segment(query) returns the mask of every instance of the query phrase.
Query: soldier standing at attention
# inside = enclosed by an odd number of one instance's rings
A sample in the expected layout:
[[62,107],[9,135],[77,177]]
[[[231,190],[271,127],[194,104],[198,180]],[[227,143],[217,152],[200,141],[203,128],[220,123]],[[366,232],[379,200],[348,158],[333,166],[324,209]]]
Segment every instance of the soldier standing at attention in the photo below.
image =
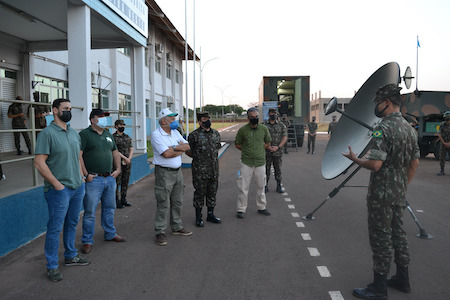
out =
[[271,145],[266,151],[266,179],[265,192],[268,193],[268,183],[270,176],[270,171],[272,163],[275,171],[275,177],[277,184],[276,192],[283,193],[284,189],[281,184],[282,176],[281,177],[282,155],[283,153],[281,149],[285,144],[287,140],[287,130],[284,124],[277,121],[277,113],[276,109],[272,108],[269,111],[269,118],[268,122],[263,123],[269,130],[271,138]]
[[[124,120],[119,119],[115,121],[115,127],[117,130],[113,135],[113,137],[121,158],[122,173],[117,176],[116,181],[117,184],[116,189],[116,205],[118,209],[123,208],[126,206],[131,206],[131,203],[127,202],[126,198],[129,180],[130,175],[131,171],[131,160],[133,156],[133,151],[132,140],[128,135],[124,133],[125,128],[125,124]],[[119,201],[119,186],[120,188],[120,194],[121,196]]]
[[307,143],[308,145],[308,149],[307,154],[309,154],[311,150],[311,154],[314,154],[315,146],[316,132],[318,127],[317,123],[315,123],[316,118],[314,115],[312,118],[312,122],[308,122],[307,126],[308,128],[308,139]]
[[337,116],[332,116],[332,121],[329,125],[328,130],[328,135],[330,138],[337,124],[336,117]]
[[[8,109],[8,118],[12,118],[12,129],[26,129],[26,123],[25,116],[23,112],[22,104],[20,102],[23,99],[20,95],[15,98],[20,101],[10,105]],[[14,132],[15,145],[17,150],[17,155],[22,155],[20,143],[20,132]],[[29,137],[28,132],[21,132],[24,138],[30,155],[32,154],[31,147],[31,142]]]
[[[34,107],[35,111],[35,121],[34,119],[35,125],[35,129],[43,129],[47,127],[47,124],[45,116],[48,114],[49,110],[47,106],[41,105],[35,105],[31,104],[28,106],[27,117],[30,118],[30,112],[32,107]],[[32,94],[36,103],[40,102],[39,99],[39,92],[36,92]],[[37,130],[36,135],[37,139],[37,135],[41,132]]]
[[439,129],[438,136],[440,143],[440,150],[439,155],[440,165],[441,171],[436,175],[441,176],[445,175],[444,171],[446,155],[450,155],[450,111],[446,111],[444,114],[444,120],[440,125]]
[[[410,292],[408,269],[409,262],[408,243],[406,234],[402,228],[403,222],[403,212],[406,206],[405,194],[407,190],[407,186],[413,178],[419,163],[420,152],[417,142],[417,133],[403,117],[400,111],[400,88],[395,84],[388,84],[377,91],[375,99],[376,104],[375,114],[383,120],[374,128],[371,146],[366,159],[358,158],[357,154],[353,153],[350,146],[348,152],[342,154],[359,165],[372,171],[369,184],[367,197],[369,238],[373,254],[373,261],[374,281],[365,288],[353,289],[353,296],[364,299],[387,299],[387,286],[395,288],[406,293]],[[395,262],[397,266],[397,272],[391,279],[387,280],[392,257],[392,247],[395,251]]]
[[197,112],[197,118],[199,127],[188,136],[190,150],[185,153],[193,158],[192,163],[192,175],[193,185],[195,189],[193,203],[196,213],[196,227],[203,227],[204,223],[202,219],[202,210],[206,200],[207,212],[207,221],[218,224],[222,220],[214,215],[214,209],[216,205],[216,197],[218,186],[219,168],[218,155],[218,151],[221,147],[221,138],[219,132],[211,127],[210,117],[208,112]]

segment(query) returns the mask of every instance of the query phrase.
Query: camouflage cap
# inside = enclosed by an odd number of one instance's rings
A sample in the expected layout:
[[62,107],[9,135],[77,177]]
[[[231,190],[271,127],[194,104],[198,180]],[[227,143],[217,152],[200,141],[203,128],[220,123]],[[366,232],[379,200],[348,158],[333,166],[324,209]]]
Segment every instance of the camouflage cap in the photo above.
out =
[[443,116],[445,117],[443,118],[450,118],[450,111],[446,111]]
[[[403,89],[396,84],[388,84],[378,89],[376,93],[376,97],[374,98],[374,102],[378,103],[388,98],[393,102],[400,104],[400,90]],[[395,99],[390,98],[392,97]],[[395,96],[397,97],[393,97],[394,96]]]
[[277,110],[274,108],[270,108],[269,111],[269,113],[277,113]]
[[206,117],[210,118],[209,113],[206,111],[200,111],[202,112],[197,112],[197,119],[199,122],[202,117]]
[[124,120],[120,119],[119,119],[115,121],[114,125],[116,126],[121,125],[125,125],[125,124]]

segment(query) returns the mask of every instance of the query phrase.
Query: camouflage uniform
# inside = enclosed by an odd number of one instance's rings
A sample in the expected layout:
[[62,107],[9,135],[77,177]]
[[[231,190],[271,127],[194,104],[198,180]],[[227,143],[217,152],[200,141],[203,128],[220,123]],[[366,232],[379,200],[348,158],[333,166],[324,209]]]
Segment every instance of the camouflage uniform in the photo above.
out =
[[204,205],[205,197],[207,207],[215,207],[216,201],[216,195],[218,187],[219,168],[218,157],[218,151],[221,147],[221,138],[219,132],[211,127],[209,131],[199,127],[189,135],[188,139],[192,155],[192,175],[193,185],[195,189],[193,202],[194,208],[202,208]]
[[[288,128],[292,125],[291,124],[288,118],[287,117],[283,117],[282,119],[281,117],[281,122],[286,126],[284,127]],[[284,145],[284,150],[287,155],[288,151],[287,153],[288,142],[287,141]]]
[[[12,119],[12,128],[15,129],[26,129],[25,122],[25,118],[22,116],[20,116]],[[22,104],[18,103],[14,103],[9,106],[8,111],[8,115],[14,115],[21,114],[23,113]],[[20,132],[14,132],[15,144],[15,146],[18,152],[20,152]],[[22,134],[24,138],[29,151],[31,154],[31,142],[29,137],[28,132],[22,132]]]
[[[444,141],[445,142],[449,142],[450,140],[450,124],[446,124],[446,122],[445,121],[440,124],[439,131],[439,133]],[[444,170],[445,164],[445,160],[447,153],[450,157],[450,148],[445,148],[443,144],[441,143],[440,147],[439,158],[441,170]]]
[[315,146],[316,135],[311,135],[316,133],[318,127],[317,123],[313,122],[308,122],[307,126],[308,128],[308,143],[307,141],[308,147],[308,153],[309,153],[311,149],[314,154]]
[[[282,156],[283,152],[280,147],[277,151],[273,152],[266,150],[266,182],[268,182],[270,175],[270,171],[272,164],[274,168],[276,181],[279,182],[282,180],[281,172],[282,160]],[[268,128],[271,138],[271,146],[277,146],[282,142],[283,137],[287,136],[287,130],[286,126],[282,123],[277,121],[273,124],[268,121],[263,124]]]
[[402,218],[406,203],[405,195],[407,190],[408,178],[407,170],[410,162],[421,157],[417,141],[417,133],[402,116],[400,112],[394,112],[383,118],[373,132],[373,137],[368,159],[384,161],[381,167],[377,172],[371,172],[367,198],[369,235],[370,243],[373,253],[373,268],[375,273],[385,275],[389,273],[392,255],[392,247],[395,251],[395,263],[406,268],[409,263],[408,243],[405,232],[402,228],[403,223]]
[[[121,173],[116,179],[117,186],[116,189],[116,199],[119,199],[119,188],[120,186],[121,201],[124,202],[126,201],[126,198],[129,180],[130,175],[131,171],[131,165],[132,164],[128,165],[122,162]],[[129,158],[130,152],[130,148],[132,148],[132,140],[128,135],[124,133],[120,135],[117,132],[112,135],[116,144],[118,151],[125,156]]]
[[[47,124],[45,116],[46,113],[49,112],[49,108],[47,106],[39,105],[29,105],[27,115],[29,119],[30,115],[31,107],[34,107],[35,111],[35,129],[43,129],[47,127]],[[37,132],[36,133],[36,137],[41,132],[39,131]]]
[[328,134],[331,135],[332,135],[333,132],[337,124],[337,122],[336,121],[332,121],[329,125],[328,130]]

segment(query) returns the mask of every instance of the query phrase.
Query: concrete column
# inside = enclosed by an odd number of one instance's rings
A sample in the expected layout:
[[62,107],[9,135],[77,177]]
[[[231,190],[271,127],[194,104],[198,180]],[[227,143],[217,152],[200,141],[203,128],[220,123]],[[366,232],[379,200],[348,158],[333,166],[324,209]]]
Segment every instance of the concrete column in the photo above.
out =
[[133,58],[131,59],[132,81],[132,100],[133,105],[132,110],[140,113],[133,114],[133,126],[140,126],[135,128],[135,134],[136,142],[135,153],[146,153],[147,146],[146,142],[146,138],[147,134],[146,132],[145,97],[145,50],[143,46],[133,47]]
[[91,88],[91,79],[90,75],[91,69],[90,53],[91,49],[90,10],[86,5],[74,5],[69,1],[67,2],[68,42],[68,51],[69,73],[68,79],[69,87],[69,97],[73,106],[84,107],[84,110],[74,109],[71,123],[72,128],[81,129],[90,126],[89,115],[92,109]]

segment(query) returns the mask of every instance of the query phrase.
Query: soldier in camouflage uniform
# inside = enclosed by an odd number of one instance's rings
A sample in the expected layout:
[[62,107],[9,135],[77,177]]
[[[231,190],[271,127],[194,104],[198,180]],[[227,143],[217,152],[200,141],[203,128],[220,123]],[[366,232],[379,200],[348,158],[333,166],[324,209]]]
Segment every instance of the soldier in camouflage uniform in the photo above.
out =
[[[282,119],[281,117],[281,122],[286,126],[284,127],[288,128],[292,125],[291,124],[287,116],[287,114],[283,114]],[[285,154],[289,154],[288,149],[287,151],[287,147],[288,143],[286,142],[284,145],[284,152]]]
[[[122,168],[122,172],[116,179],[117,186],[116,189],[116,204],[117,208],[123,208],[127,206],[131,206],[131,203],[127,202],[126,198],[129,180],[130,175],[131,171],[131,160],[133,156],[133,148],[131,139],[128,135],[124,133],[125,125],[125,121],[120,119],[115,121],[115,127],[117,130],[113,135],[113,137],[120,155],[121,159]],[[119,186],[121,196],[119,201]]]
[[316,133],[318,126],[316,122],[315,123],[316,118],[314,115],[311,122],[308,122],[307,126],[308,130],[308,138],[307,142],[308,148],[307,154],[309,154],[311,150],[311,155],[312,154],[314,154],[315,147]]
[[[36,105],[30,104],[28,107],[27,115],[29,119],[30,117],[31,107],[34,107],[35,111],[35,129],[43,129],[47,127],[47,123],[45,117],[48,113],[50,111],[49,106],[40,105]],[[39,92],[38,92],[33,93],[33,94],[35,102],[40,102],[39,99]],[[41,131],[37,131],[36,134],[36,139],[39,132]]]
[[446,156],[448,154],[450,157],[450,111],[448,111],[444,113],[444,120],[440,125],[439,129],[438,136],[440,143],[440,150],[439,155],[440,165],[441,171],[436,175],[441,176],[445,175],[444,169]]
[[193,185],[195,189],[193,203],[196,213],[196,227],[203,227],[204,223],[202,219],[202,209],[206,200],[207,212],[207,221],[214,223],[221,223],[221,219],[214,215],[214,208],[216,204],[216,195],[218,187],[219,168],[218,157],[218,151],[221,147],[221,138],[219,132],[211,127],[210,117],[208,112],[197,112],[197,118],[199,127],[189,135],[188,139],[191,150],[185,153],[193,158],[192,163],[192,175]]
[[271,167],[273,163],[275,174],[275,178],[277,182],[277,186],[276,191],[279,193],[283,193],[284,189],[281,184],[282,176],[281,177],[282,156],[283,152],[282,149],[285,144],[287,140],[287,129],[285,125],[277,120],[277,113],[276,109],[272,108],[269,111],[269,120],[263,124],[269,129],[269,131],[271,138],[271,145],[266,151],[266,181],[265,192],[268,193],[268,185],[270,174]]
[[[8,109],[8,118],[12,118],[12,129],[26,129],[26,123],[25,116],[23,112],[22,105],[20,101],[10,105]],[[15,145],[17,150],[17,155],[22,155],[20,144],[20,132],[14,132]],[[21,132],[24,138],[30,154],[32,153],[31,148],[31,142],[29,137],[28,132]],[[18,96],[15,100],[23,100],[22,96]]]
[[[408,293],[410,292],[408,269],[409,262],[408,243],[405,232],[402,228],[403,222],[403,212],[406,207],[406,201],[405,196],[408,184],[412,180],[419,163],[420,152],[417,142],[417,133],[402,116],[400,112],[400,88],[394,84],[390,84],[378,89],[375,99],[376,104],[375,111],[376,115],[384,119],[374,128],[371,146],[366,159],[358,158],[349,145],[349,152],[342,154],[359,165],[372,171],[370,179],[367,198],[369,238],[373,254],[374,281],[365,288],[354,289],[353,296],[364,299],[387,299],[387,285]],[[392,247],[395,252],[395,262],[397,266],[397,273],[391,279],[387,280],[392,257]]]
[[336,117],[337,116],[332,116],[332,121],[329,125],[328,130],[328,135],[330,138],[337,124]]

